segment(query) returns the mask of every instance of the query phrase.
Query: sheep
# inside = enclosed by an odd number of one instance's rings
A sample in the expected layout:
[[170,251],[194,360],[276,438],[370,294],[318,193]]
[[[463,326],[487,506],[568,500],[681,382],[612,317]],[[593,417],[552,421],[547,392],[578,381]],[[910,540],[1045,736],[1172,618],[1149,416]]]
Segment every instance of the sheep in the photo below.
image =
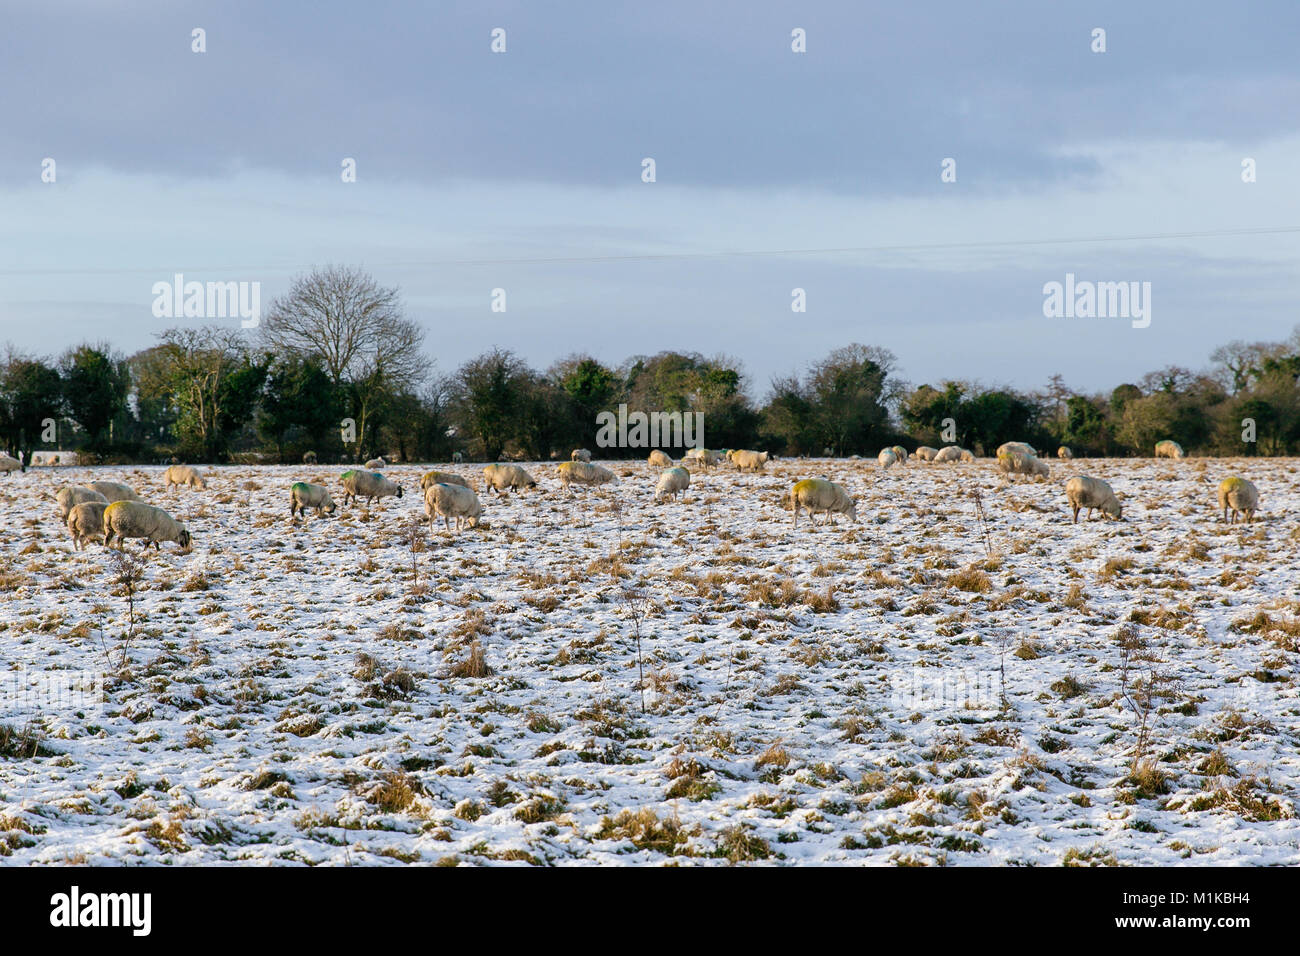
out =
[[998,457],[999,469],[1005,473],[1043,477],[1049,477],[1050,470],[1047,464],[1035,456],[1021,453],[1001,453]]
[[577,462],[579,461],[587,463],[591,463],[591,452],[586,449],[574,449],[571,453],[571,461]]
[[55,497],[59,520],[65,523],[70,512],[75,505],[87,502],[96,502],[108,504],[108,499],[102,494],[89,487],[73,485],[66,485],[57,492]]
[[303,464],[316,465],[318,462],[317,454],[313,451],[308,451],[303,454],[302,459]]
[[459,485],[469,488],[473,487],[469,480],[455,473],[436,470],[425,473],[422,477],[420,483],[421,490],[425,491],[431,486],[438,483]]
[[206,481],[197,469],[188,465],[173,464],[167,468],[164,477],[167,491],[171,491],[174,486],[187,486],[194,490],[207,490]]
[[1000,459],[1005,454],[1018,454],[1037,457],[1039,453],[1031,446],[1026,443],[1025,442],[1007,442],[999,446],[995,456]]
[[690,472],[684,467],[676,466],[663,471],[656,485],[654,495],[655,501],[662,501],[665,497],[674,498],[688,489],[690,481]]
[[1087,508],[1087,516],[1090,521],[1094,508],[1117,520],[1122,519],[1122,505],[1107,482],[1088,476],[1074,476],[1065,485],[1067,498],[1073,513],[1073,523],[1077,524],[1080,510]]
[[912,458],[923,461],[932,462],[936,460],[938,455],[938,450],[929,446],[919,446],[912,454]]
[[[1218,503],[1223,512],[1224,520],[1234,524],[1240,514],[1244,515],[1246,523],[1251,523],[1258,506],[1259,495],[1256,486],[1248,480],[1234,476],[1223,480],[1218,489]],[[1229,521],[1228,510],[1232,510],[1232,517]]]
[[7,474],[14,471],[22,471],[22,463],[4,453],[0,452],[0,473]]
[[1074,456],[1072,450],[1067,446],[1062,445],[1057,450],[1057,458],[1064,460],[1068,460],[1073,459]]
[[1185,456],[1184,450],[1178,443],[1171,440],[1163,440],[1156,443],[1154,450],[1155,458],[1183,459]]
[[369,471],[373,471],[385,468],[388,464],[382,456],[367,461],[363,467]]
[[949,445],[937,451],[932,460],[939,463],[946,462],[955,462],[963,460],[962,456],[965,450],[955,445]]
[[103,517],[108,502],[84,502],[74,506],[69,513],[66,522],[75,550],[83,550],[88,541],[101,539],[104,530]]
[[568,489],[572,484],[597,485],[618,481],[614,473],[603,467],[582,462],[562,462],[558,467],[558,475],[562,485]]
[[146,550],[150,543],[154,544],[156,550],[160,550],[160,543],[166,541],[176,542],[184,551],[191,550],[192,537],[186,528],[163,509],[140,502],[120,501],[108,505],[103,513],[104,545],[109,548],[116,537],[120,551],[126,538],[144,538]]
[[674,464],[673,460],[668,454],[661,450],[656,448],[651,451],[647,459],[650,466],[655,467],[670,468]]
[[97,480],[90,483],[86,486],[100,493],[110,502],[122,500],[137,501],[141,500],[137,493],[127,485],[104,480]]
[[833,513],[843,513],[853,520],[857,520],[856,504],[853,499],[843,487],[826,479],[812,478],[799,481],[791,488],[790,496],[794,523],[797,527],[797,519],[801,508],[806,508],[810,514],[810,520],[816,525],[815,516],[818,512],[826,512],[828,521],[833,522]]
[[475,492],[464,485],[447,483],[433,483],[424,492],[424,510],[429,519],[431,533],[434,527],[435,516],[443,516],[445,528],[450,529],[450,518],[456,518],[456,530],[460,531],[464,527],[477,527],[482,513],[482,506]]
[[302,482],[296,482],[290,487],[291,499],[291,517],[304,515],[307,507],[313,508],[318,516],[325,514],[333,514],[336,510],[336,506],[328,489],[323,486]]
[[762,472],[769,456],[767,452],[758,452],[746,450],[732,450],[727,453],[727,459],[741,471],[747,471]]
[[340,483],[344,489],[344,506],[363,497],[367,497],[367,508],[375,499],[390,496],[403,497],[402,487],[377,472],[358,470],[350,470],[343,473],[340,478]]
[[905,448],[899,445],[891,446],[890,450],[895,454],[899,464],[905,464],[908,459],[908,454]]
[[484,467],[483,472],[487,489],[496,491],[499,496],[503,496],[506,490],[518,490],[524,488],[532,488],[537,486],[536,480],[520,466],[508,464],[489,464]]
[[453,453],[452,459],[453,463],[458,464],[463,463],[463,456],[461,452],[457,451]]
[[706,469],[720,462],[721,456],[716,452],[701,448],[690,448],[683,455],[683,462],[689,461],[697,464]]
[[886,470],[892,465],[897,463],[898,459],[896,454],[892,448],[885,448],[880,451],[878,455],[878,461],[883,469]]
[[972,452],[962,448],[960,457],[960,461],[964,463],[968,463],[977,461],[977,456]]

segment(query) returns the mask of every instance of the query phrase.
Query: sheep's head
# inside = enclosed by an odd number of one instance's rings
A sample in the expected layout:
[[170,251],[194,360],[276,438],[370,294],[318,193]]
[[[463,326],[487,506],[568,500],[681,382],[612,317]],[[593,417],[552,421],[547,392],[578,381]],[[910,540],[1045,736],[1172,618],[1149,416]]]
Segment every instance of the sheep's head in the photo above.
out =
[[332,498],[326,498],[326,500],[322,507],[322,512],[326,514],[334,514],[336,510],[336,505]]
[[1112,518],[1118,520],[1122,519],[1122,515],[1123,509],[1122,505],[1115,496],[1111,496],[1107,501],[1103,503],[1100,510],[1105,514]]
[[397,485],[396,497],[401,498],[404,493],[402,487]]
[[187,529],[182,529],[179,536],[178,542],[184,551],[189,551],[192,547],[192,537],[190,533]]

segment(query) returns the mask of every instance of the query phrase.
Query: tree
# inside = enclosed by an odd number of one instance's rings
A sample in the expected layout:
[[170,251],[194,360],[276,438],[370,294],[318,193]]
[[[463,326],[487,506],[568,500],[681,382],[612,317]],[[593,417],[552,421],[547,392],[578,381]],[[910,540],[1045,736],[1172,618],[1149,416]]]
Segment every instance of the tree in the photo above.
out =
[[0,432],[4,445],[23,455],[24,466],[30,461],[32,451],[44,429],[46,420],[59,418],[63,409],[63,394],[62,381],[56,369],[40,359],[22,356],[10,350],[0,371]]
[[888,411],[884,404],[886,378],[894,360],[892,353],[882,349],[854,344],[833,351],[810,369],[808,388],[813,410],[814,432],[818,440],[841,454],[868,452],[887,437]]
[[509,442],[516,437],[524,396],[530,385],[531,370],[510,351],[494,348],[488,352],[464,364],[456,374],[460,420],[465,434],[477,440],[481,445],[484,458],[489,461],[498,461]]
[[330,266],[293,279],[289,292],[273,302],[262,324],[262,335],[271,348],[281,355],[318,358],[337,388],[347,384],[352,400],[352,411],[357,423],[357,457],[368,448],[372,416],[378,413],[385,399],[418,387],[430,370],[430,362],[422,352],[423,333],[417,325],[403,317],[399,289],[379,286],[372,277],[357,268]]
[[340,422],[343,399],[317,357],[302,358],[290,356],[274,361],[268,369],[265,391],[262,396],[258,427],[262,435],[275,443],[279,459],[284,460],[285,435],[298,428],[305,435],[311,448],[323,451],[330,431]]
[[99,447],[105,440],[110,424],[125,409],[130,386],[130,372],[124,360],[113,355],[107,343],[96,346],[83,344],[63,354],[59,364],[65,402],[69,415],[86,432],[90,446]]
[[250,361],[238,332],[218,325],[199,328],[172,328],[160,335],[166,378],[177,413],[177,428],[186,452],[206,460],[220,460],[227,453],[227,432],[240,426],[251,416],[256,392],[261,386],[259,371]]

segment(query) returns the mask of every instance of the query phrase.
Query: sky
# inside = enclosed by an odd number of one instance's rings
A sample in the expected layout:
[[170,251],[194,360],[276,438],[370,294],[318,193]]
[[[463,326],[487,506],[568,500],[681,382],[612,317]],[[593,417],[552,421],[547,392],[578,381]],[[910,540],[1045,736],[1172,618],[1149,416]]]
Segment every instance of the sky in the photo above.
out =
[[[511,349],[539,369],[575,352],[613,363],[667,349],[728,355],[743,363],[752,395],[851,341],[892,349],[903,378],[917,384],[951,377],[1035,389],[1059,372],[1078,391],[1100,391],[1171,364],[1203,369],[1213,348],[1230,340],[1284,340],[1299,323],[1300,255],[1300,4],[1285,2],[822,2],[596,3],[410,2],[0,2],[0,343],[51,357],[82,341],[107,341],[126,354],[151,345],[167,326],[206,320],[154,316],[155,282],[258,282],[264,308],[300,273],[331,263],[363,266],[383,285],[396,286],[443,374],[493,345]],[[1138,328],[1126,317],[1045,317],[1045,283],[1076,281],[1150,283],[1150,325]],[[793,289],[803,289],[806,312],[792,311]],[[942,181],[944,159],[955,160],[956,181]],[[505,290],[505,312],[492,311],[494,289]],[[804,30],[806,52],[792,50],[793,30]],[[505,30],[505,52],[491,50],[495,29]],[[355,183],[340,175],[347,158],[356,161]],[[644,159],[654,159],[655,182],[643,182]],[[204,30],[205,52],[194,52],[193,30]]]

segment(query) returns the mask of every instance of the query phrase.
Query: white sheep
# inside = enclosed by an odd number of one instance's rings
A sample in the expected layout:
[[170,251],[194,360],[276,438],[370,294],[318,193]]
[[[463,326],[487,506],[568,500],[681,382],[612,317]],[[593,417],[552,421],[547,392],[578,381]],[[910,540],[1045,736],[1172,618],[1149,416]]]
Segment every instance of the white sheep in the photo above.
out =
[[688,489],[690,482],[690,473],[685,467],[676,466],[667,469],[661,474],[656,485],[654,495],[655,501],[662,501],[665,497],[674,498]]
[[164,510],[141,502],[119,501],[108,505],[103,513],[104,546],[111,546],[116,538],[120,550],[126,538],[144,538],[146,550],[150,543],[154,544],[156,550],[160,550],[160,542],[169,541],[177,543],[182,549],[188,551],[192,545],[192,538],[187,529]]
[[99,492],[86,486],[66,485],[57,492],[55,498],[58,515],[61,522],[66,522],[68,515],[74,506],[81,503],[90,502],[109,503],[107,498]]
[[999,453],[998,458],[999,469],[1005,473],[1041,477],[1045,478],[1050,476],[1050,470],[1047,464],[1040,459],[1033,455],[1018,453]]
[[5,474],[16,471],[22,471],[22,463],[16,459],[9,457],[6,453],[0,452],[0,473]]
[[366,461],[363,467],[367,470],[372,471],[385,468],[388,464],[382,456]]
[[435,483],[426,489],[424,495],[424,508],[430,523],[430,530],[433,531],[435,515],[444,517],[444,526],[450,530],[449,518],[455,518],[457,532],[464,527],[477,527],[482,514],[482,506],[475,492],[464,485],[445,483]]
[[880,451],[877,457],[879,463],[882,469],[886,470],[891,466],[898,462],[898,457],[892,448],[885,448]]
[[769,457],[767,452],[757,452],[749,450],[732,450],[727,453],[727,459],[741,471],[762,472]]
[[946,462],[954,462],[961,461],[964,450],[960,447],[955,445],[949,445],[937,451],[932,460],[939,463]]
[[906,449],[899,445],[894,445],[889,449],[893,452],[899,464],[906,464],[908,457]]
[[574,449],[571,453],[571,461],[590,463],[592,456],[590,451],[586,449]]
[[422,477],[420,483],[421,490],[425,491],[432,485],[440,483],[449,484],[457,484],[469,488],[474,488],[469,480],[456,473],[437,470],[426,472]]
[[559,478],[564,488],[570,488],[571,484],[592,485],[599,485],[618,481],[613,472],[601,466],[580,462],[562,462],[557,469]]
[[936,461],[938,454],[938,450],[929,446],[919,446],[912,454],[912,458],[916,460],[931,462]]
[[812,478],[799,481],[791,489],[790,496],[794,523],[797,527],[798,512],[805,507],[809,512],[811,521],[816,524],[815,517],[818,512],[827,513],[827,521],[833,521],[833,513],[843,513],[855,521],[857,520],[856,504],[853,499],[843,487],[826,479]]
[[69,513],[66,522],[75,550],[83,550],[88,541],[101,539],[104,531],[103,518],[104,512],[109,504],[105,502],[84,502],[74,506]]
[[97,480],[90,483],[86,486],[102,494],[109,503],[120,500],[137,501],[141,500],[138,494],[131,488],[124,484],[103,480]]
[[1155,458],[1183,459],[1185,455],[1183,448],[1177,442],[1165,439],[1156,443],[1154,450]]
[[532,488],[537,486],[537,482],[528,472],[518,465],[506,464],[489,464],[482,469],[487,489],[494,490],[501,497],[508,490],[518,490],[524,488]]
[[716,452],[700,448],[691,448],[686,450],[683,456],[683,462],[689,461],[707,469],[717,464],[722,460],[722,456]]
[[167,491],[171,491],[174,486],[186,485],[193,490],[205,490],[207,486],[206,481],[197,469],[188,465],[170,465],[164,475],[164,479]]
[[368,508],[376,498],[392,496],[400,498],[404,495],[400,485],[376,472],[360,470],[348,470],[341,475],[340,482],[344,490],[344,506],[363,497],[367,499]]
[[1077,476],[1070,478],[1065,487],[1068,501],[1073,513],[1073,523],[1077,523],[1080,510],[1087,509],[1087,516],[1090,521],[1094,508],[1117,520],[1122,518],[1122,505],[1107,482],[1088,476]]
[[1068,446],[1062,445],[1057,450],[1057,458],[1064,460],[1068,460],[1073,459],[1074,456],[1072,451]]
[[296,482],[290,487],[291,497],[291,517],[304,515],[307,508],[313,508],[318,516],[325,514],[333,514],[336,510],[336,505],[328,489],[323,486],[304,482]]
[[[1223,480],[1218,489],[1218,498],[1219,506],[1223,511],[1224,520],[1235,523],[1239,514],[1244,516],[1246,522],[1251,523],[1258,507],[1259,495],[1256,486],[1248,480],[1234,476]],[[1232,517],[1229,521],[1228,510],[1232,510]]]
[[651,451],[648,457],[648,464],[653,467],[667,468],[672,467],[674,463],[672,457],[660,449],[656,448]]
[[313,451],[309,450],[302,455],[302,463],[313,465],[317,464],[318,460],[317,454]]
[[977,456],[972,452],[962,448],[960,455],[960,461],[964,463],[968,463],[977,461]]

